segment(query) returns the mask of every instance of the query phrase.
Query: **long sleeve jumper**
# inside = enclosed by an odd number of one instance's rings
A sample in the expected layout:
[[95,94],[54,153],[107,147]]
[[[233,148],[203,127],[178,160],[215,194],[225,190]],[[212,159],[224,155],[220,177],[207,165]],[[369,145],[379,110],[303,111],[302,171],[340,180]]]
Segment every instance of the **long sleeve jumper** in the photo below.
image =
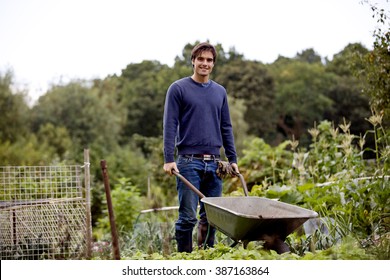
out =
[[225,153],[230,163],[236,163],[237,159],[226,91],[224,87],[217,83],[211,80],[205,84],[199,83],[195,81],[190,77],[185,77],[171,84],[167,91],[164,109],[163,127],[164,149],[164,162],[174,162],[175,146],[179,155],[196,154],[203,154],[220,155],[220,147],[224,147]]

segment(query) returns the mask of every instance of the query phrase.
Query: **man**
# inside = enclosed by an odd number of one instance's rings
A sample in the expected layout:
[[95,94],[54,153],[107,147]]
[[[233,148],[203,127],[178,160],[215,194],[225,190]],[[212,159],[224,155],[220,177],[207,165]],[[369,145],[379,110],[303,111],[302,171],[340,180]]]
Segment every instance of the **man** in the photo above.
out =
[[[178,80],[171,84],[167,92],[165,103],[163,128],[164,144],[164,171],[171,176],[173,170],[179,173],[189,181],[207,197],[216,197],[222,195],[222,180],[217,176],[216,172],[220,158],[220,149],[224,146],[225,153],[234,171],[238,172],[237,159],[226,91],[224,87],[209,79],[217,57],[215,47],[208,43],[200,43],[192,49],[191,60],[193,67],[193,75]],[[192,231],[198,221],[196,215],[199,197],[181,181],[177,177],[177,185],[179,205],[179,216],[175,226],[175,233],[179,252],[192,252]],[[198,246],[202,246],[205,241],[208,231],[208,223],[203,203],[200,203],[200,220],[198,226]],[[214,243],[215,229],[211,227],[206,244],[211,247]],[[176,147],[178,155],[177,162],[173,159]]]

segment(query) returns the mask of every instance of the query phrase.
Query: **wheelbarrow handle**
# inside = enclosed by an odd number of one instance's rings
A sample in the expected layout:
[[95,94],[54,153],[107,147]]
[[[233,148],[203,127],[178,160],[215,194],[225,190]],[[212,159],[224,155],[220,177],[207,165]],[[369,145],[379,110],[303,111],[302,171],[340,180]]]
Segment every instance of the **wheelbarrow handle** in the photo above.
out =
[[[206,196],[201,192],[192,184],[183,176],[179,173],[174,170],[172,170],[172,173],[177,177],[188,187],[197,194],[200,198],[204,198]],[[233,171],[234,174],[239,177],[243,187],[245,196],[249,196],[248,191],[246,183],[242,174]]]
[[206,196],[201,192],[192,184],[183,176],[174,170],[172,170],[172,173],[177,177],[188,187],[197,194],[200,198],[204,198]]
[[242,185],[244,192],[245,196],[248,196],[249,195],[248,192],[247,186],[243,176],[242,174],[237,172],[233,170],[232,169],[233,174],[239,177],[242,184]]

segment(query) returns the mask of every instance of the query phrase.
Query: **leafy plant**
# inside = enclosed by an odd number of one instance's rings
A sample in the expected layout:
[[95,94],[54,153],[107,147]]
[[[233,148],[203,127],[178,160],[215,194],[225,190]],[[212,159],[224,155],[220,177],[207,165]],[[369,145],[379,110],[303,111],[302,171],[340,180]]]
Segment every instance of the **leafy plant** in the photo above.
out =
[[[131,183],[130,179],[126,178],[121,178],[116,185],[115,183],[113,190],[111,192],[111,196],[116,225],[119,230],[123,232],[131,232],[133,228],[133,224],[141,208],[143,200],[137,187]],[[103,218],[99,219],[95,234],[100,235],[100,237],[104,237],[104,233],[110,232],[110,226],[108,214],[108,210],[107,208],[103,211],[107,214]]]

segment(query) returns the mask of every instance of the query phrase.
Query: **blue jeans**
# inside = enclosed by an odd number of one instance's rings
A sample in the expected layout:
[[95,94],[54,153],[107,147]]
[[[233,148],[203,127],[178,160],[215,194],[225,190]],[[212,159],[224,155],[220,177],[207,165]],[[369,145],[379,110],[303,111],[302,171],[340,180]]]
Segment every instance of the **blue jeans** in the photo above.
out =
[[[198,245],[204,241],[207,230],[208,224],[204,204],[200,202],[200,199],[198,195],[190,189],[177,177],[177,187],[179,203],[179,217],[175,224],[176,236],[178,243],[179,251],[192,251],[192,233],[194,226],[198,223],[197,214],[197,209],[199,202],[200,204],[198,234]],[[181,175],[189,181],[207,197],[218,197],[222,195],[222,180],[217,176],[216,171],[218,164],[217,160],[206,161],[189,157],[179,156],[177,160],[177,166]],[[213,244],[215,229],[212,229],[209,235],[210,241],[208,245],[212,246]],[[182,244],[187,249],[181,250],[180,248]]]

